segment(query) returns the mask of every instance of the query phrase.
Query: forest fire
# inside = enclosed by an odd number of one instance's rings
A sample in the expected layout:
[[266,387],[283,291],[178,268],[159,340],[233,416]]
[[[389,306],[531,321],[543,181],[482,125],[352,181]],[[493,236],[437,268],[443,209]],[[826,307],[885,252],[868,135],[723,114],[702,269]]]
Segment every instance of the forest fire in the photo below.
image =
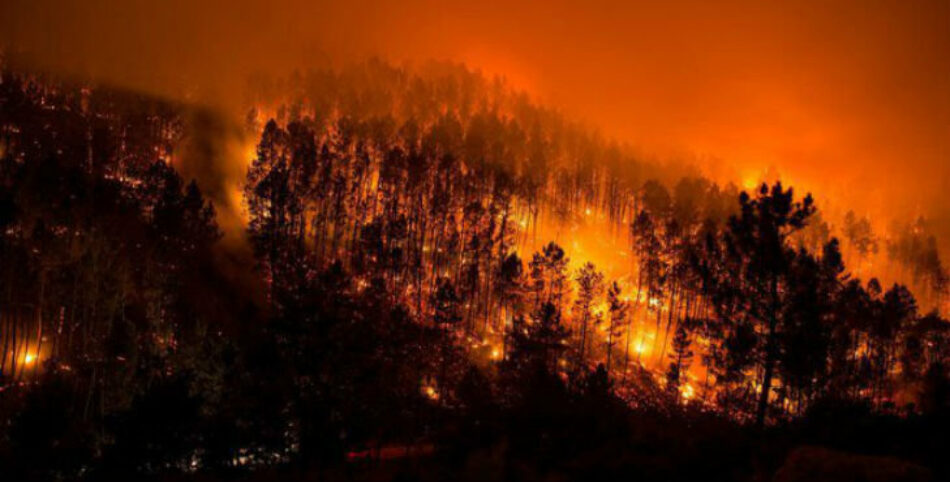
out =
[[[872,465],[884,480],[939,480],[950,476],[944,433],[950,429],[950,221],[944,200],[950,102],[947,66],[931,66],[950,52],[946,26],[933,24],[947,6],[926,4],[927,16],[896,6],[813,12],[811,8],[621,5],[603,10],[562,5],[478,5],[374,4],[354,16],[341,6],[276,5],[176,3],[164,9],[94,0],[91,6],[44,9],[27,3],[0,6],[0,464],[11,480],[267,480],[280,479],[363,480],[803,480],[801,451],[817,445],[828,460],[808,474],[828,480],[862,479]],[[391,30],[404,15],[425,21],[411,29]],[[352,34],[343,46],[318,54],[303,46],[327,47]],[[103,43],[118,32],[141,41]],[[156,33],[151,24],[176,25]]]

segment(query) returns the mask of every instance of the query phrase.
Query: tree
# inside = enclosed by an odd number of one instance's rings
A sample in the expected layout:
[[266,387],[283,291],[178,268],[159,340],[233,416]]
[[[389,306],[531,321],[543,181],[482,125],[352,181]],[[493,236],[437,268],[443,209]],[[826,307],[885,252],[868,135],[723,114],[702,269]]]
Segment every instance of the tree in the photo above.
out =
[[502,325],[503,341],[502,354],[507,354],[508,334],[512,319],[516,313],[521,312],[524,299],[525,280],[523,274],[523,263],[516,253],[511,253],[502,260],[497,277],[498,289],[502,310]]
[[586,362],[589,330],[592,325],[597,323],[599,315],[594,312],[594,304],[603,292],[603,274],[597,271],[592,263],[588,262],[577,271],[575,278],[578,288],[572,311],[575,324],[580,325],[580,334],[576,367],[579,371]]
[[719,240],[722,245],[718,259],[710,259],[704,262],[717,264],[724,269],[701,269],[719,316],[730,324],[749,324],[760,339],[756,343],[759,363],[761,367],[755,422],[760,428],[765,423],[776,365],[780,354],[779,336],[785,326],[788,307],[790,302],[789,269],[797,253],[788,246],[788,236],[804,227],[815,210],[811,197],[807,196],[801,201],[795,201],[791,189],[785,189],[777,182],[771,189],[764,183],[754,199],[744,192],[740,197],[740,214],[731,217]]
[[856,252],[862,261],[869,256],[877,253],[878,249],[878,242],[874,234],[869,220],[863,217],[858,218],[853,211],[848,211],[845,216],[843,229],[845,237],[849,242],[852,252]]
[[677,394],[683,380],[684,376],[688,371],[693,353],[690,348],[692,342],[691,337],[692,322],[688,318],[678,325],[672,343],[672,351],[670,354],[671,361],[666,375],[667,385],[667,389],[670,393]]
[[519,316],[515,318],[509,337],[511,341],[511,362],[521,371],[530,371],[541,369],[548,373],[557,373],[559,369],[560,356],[566,348],[565,342],[571,332],[562,323],[560,314],[554,304],[550,302],[545,302],[532,312],[530,322]]
[[529,265],[529,273],[532,284],[531,288],[534,293],[534,304],[536,310],[545,303],[550,304],[554,307],[560,317],[563,301],[567,288],[567,274],[566,270],[569,259],[565,255],[564,250],[552,241],[544,247],[541,252],[535,253]]
[[615,280],[610,286],[607,292],[608,316],[607,335],[605,340],[606,362],[605,370],[609,378],[612,362],[614,349],[620,337],[627,322],[627,312],[630,304],[622,298],[622,292],[619,284]]
[[645,209],[639,213],[632,227],[635,251],[638,255],[639,265],[639,278],[646,287],[646,292],[649,308],[654,310],[656,314],[656,324],[654,334],[654,345],[653,350],[655,354],[660,331],[662,305],[661,300],[665,294],[668,274],[667,265],[662,257],[663,245],[653,218]]
[[430,303],[433,309],[433,321],[436,326],[442,328],[445,332],[454,327],[462,320],[461,307],[461,300],[456,291],[450,279],[446,278],[441,278],[438,282],[435,290],[432,294]]
[[839,290],[839,276],[844,269],[836,240],[832,239],[824,248],[824,254],[819,260],[803,249],[799,250],[790,263],[785,288],[788,292],[779,339],[779,371],[788,396],[795,400],[800,413],[804,404],[823,391],[828,381],[828,361],[831,355],[833,304]]
[[916,317],[917,309],[916,300],[906,286],[895,284],[883,296],[877,303],[869,328],[871,364],[874,382],[872,392],[873,398],[880,407],[883,403],[886,380],[897,357],[898,341],[908,327],[910,322]]

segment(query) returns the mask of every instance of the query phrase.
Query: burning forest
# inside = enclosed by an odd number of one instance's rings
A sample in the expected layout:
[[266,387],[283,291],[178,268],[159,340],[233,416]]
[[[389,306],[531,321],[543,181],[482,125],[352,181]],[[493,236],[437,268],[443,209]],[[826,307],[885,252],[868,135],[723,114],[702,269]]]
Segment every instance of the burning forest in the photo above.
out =
[[945,265],[948,221],[939,208],[879,210],[817,182],[793,183],[771,164],[725,172],[700,161],[648,155],[503,79],[458,61],[393,62],[377,58],[249,76],[227,107],[80,74],[65,75],[30,63],[27,47],[11,44],[0,59],[0,472],[12,480],[536,480],[611,477],[662,480],[935,480],[950,476],[945,456],[950,418],[950,272]]

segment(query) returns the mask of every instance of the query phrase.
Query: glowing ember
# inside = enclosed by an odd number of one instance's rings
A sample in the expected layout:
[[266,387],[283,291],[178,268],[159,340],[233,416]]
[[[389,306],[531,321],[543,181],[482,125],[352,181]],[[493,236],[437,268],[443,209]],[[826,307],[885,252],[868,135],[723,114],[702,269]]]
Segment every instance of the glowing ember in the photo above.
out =
[[497,348],[493,348],[491,352],[490,357],[492,360],[500,360],[502,356],[502,353],[500,349],[496,347]]
[[695,390],[691,384],[687,383],[681,389],[681,395],[683,399],[687,401],[691,399],[695,395]]

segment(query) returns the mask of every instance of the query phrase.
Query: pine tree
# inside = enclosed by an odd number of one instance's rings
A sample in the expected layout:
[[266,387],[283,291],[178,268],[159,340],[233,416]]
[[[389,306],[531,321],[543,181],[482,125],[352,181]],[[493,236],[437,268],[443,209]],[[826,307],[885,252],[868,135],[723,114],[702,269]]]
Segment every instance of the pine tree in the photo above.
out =
[[[622,334],[627,322],[627,315],[629,303],[622,298],[622,292],[619,284],[615,280],[610,286],[607,292],[608,314],[607,336],[605,340],[606,362],[605,369],[608,377],[611,369],[614,349]],[[627,367],[623,367],[625,372]]]
[[672,351],[670,354],[671,361],[666,375],[667,385],[667,390],[672,393],[677,393],[685,378],[690,366],[693,353],[690,349],[692,343],[691,332],[693,323],[691,319],[686,319],[678,325],[672,343]]

